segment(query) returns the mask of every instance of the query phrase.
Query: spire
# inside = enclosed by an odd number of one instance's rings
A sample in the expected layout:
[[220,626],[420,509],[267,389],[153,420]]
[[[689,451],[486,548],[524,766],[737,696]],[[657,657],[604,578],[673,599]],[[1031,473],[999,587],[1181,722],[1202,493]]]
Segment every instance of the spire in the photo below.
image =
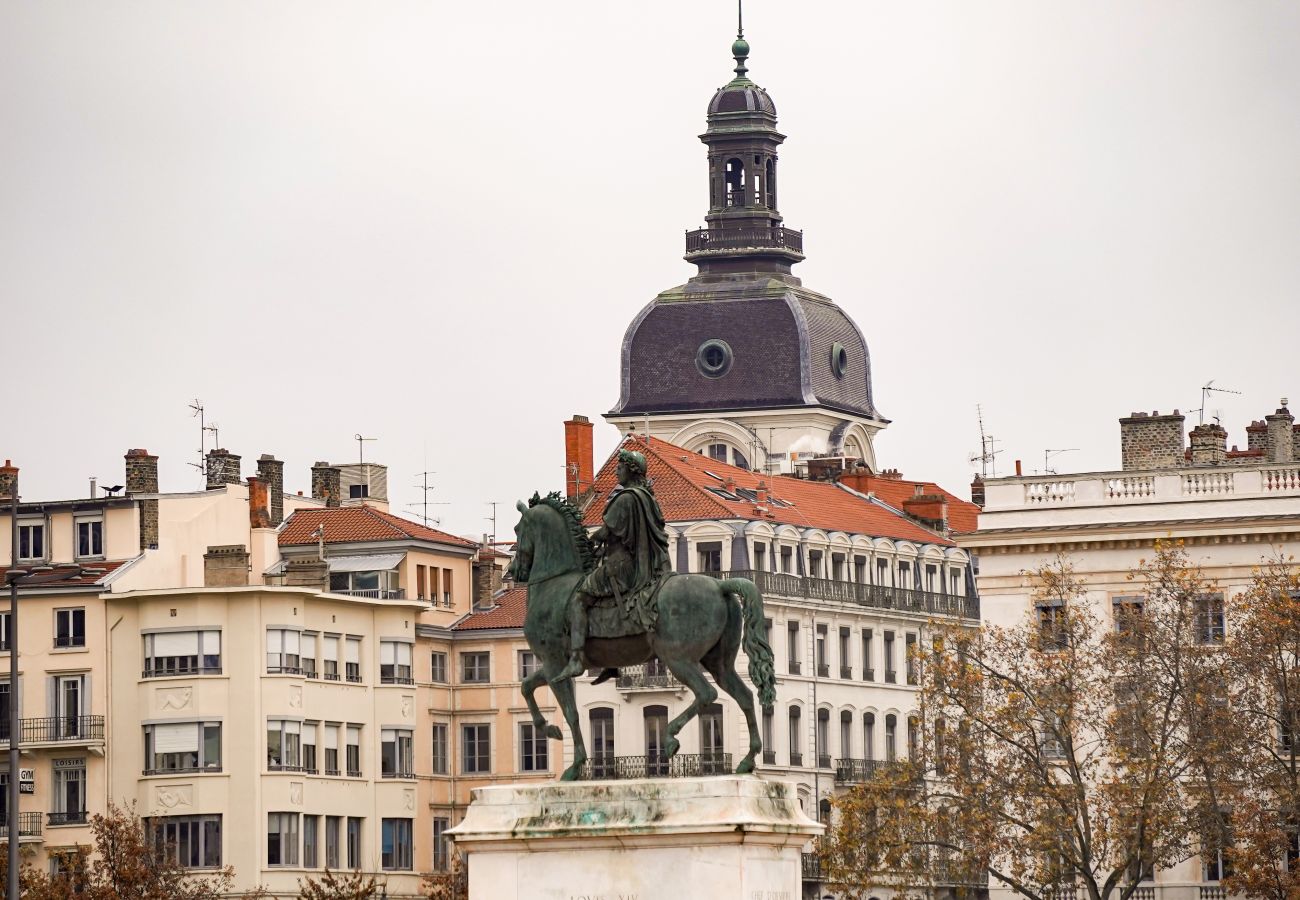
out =
[[746,79],[747,68],[745,63],[749,54],[749,46],[743,35],[743,0],[738,0],[738,29],[737,38],[732,47],[732,54],[737,64],[735,71],[738,80]]

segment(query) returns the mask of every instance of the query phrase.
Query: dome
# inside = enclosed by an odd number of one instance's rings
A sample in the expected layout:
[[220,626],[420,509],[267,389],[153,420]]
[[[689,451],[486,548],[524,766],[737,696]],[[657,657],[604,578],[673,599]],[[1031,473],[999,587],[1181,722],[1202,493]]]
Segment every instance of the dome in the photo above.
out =
[[756,112],[776,117],[775,105],[767,92],[757,85],[745,79],[738,78],[716,92],[709,104],[708,115],[713,116],[718,114]]

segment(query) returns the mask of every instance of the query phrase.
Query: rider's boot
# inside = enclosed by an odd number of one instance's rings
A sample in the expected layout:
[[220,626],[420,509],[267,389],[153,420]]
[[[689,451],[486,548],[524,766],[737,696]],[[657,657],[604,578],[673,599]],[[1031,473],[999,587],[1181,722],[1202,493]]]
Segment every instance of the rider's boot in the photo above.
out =
[[588,614],[583,595],[573,597],[569,615],[570,637],[570,657],[565,667],[555,678],[551,679],[551,684],[581,675],[587,668],[587,661],[583,652],[587,636],[587,624]]

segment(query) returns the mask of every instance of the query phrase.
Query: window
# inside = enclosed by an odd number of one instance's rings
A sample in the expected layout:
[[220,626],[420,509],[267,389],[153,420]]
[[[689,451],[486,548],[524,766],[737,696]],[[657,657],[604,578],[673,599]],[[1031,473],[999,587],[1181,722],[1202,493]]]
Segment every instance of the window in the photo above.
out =
[[462,772],[467,774],[482,773],[490,773],[490,727],[486,724],[462,725]]
[[788,713],[789,721],[789,730],[788,734],[789,744],[789,766],[802,766],[801,713],[801,709],[797,706],[791,706]]
[[361,726],[348,724],[346,728],[346,748],[345,746],[347,773],[348,777],[361,777],[360,747],[361,737]]
[[883,634],[884,653],[885,679],[886,683],[897,683],[897,673],[895,668],[894,649],[894,632],[886,630]]
[[[933,593],[936,591],[937,571],[937,566],[933,564],[926,564],[924,572],[925,581],[924,582],[924,589],[928,592]],[[937,586],[942,587],[941,583]]]
[[361,683],[360,657],[361,653],[361,637],[347,636],[345,644],[345,674],[347,682],[356,683]]
[[787,622],[788,633],[787,648],[788,670],[789,674],[797,675],[801,673],[801,668],[799,648],[800,644],[799,633],[799,622],[794,620]]
[[143,774],[147,775],[180,772],[220,771],[222,767],[222,724],[218,722],[181,722],[177,723],[163,723],[144,726],[145,757]]
[[[669,765],[666,756],[668,713],[667,707],[662,705],[652,705],[643,708],[644,728],[644,742],[646,761],[645,776],[650,777],[660,777],[668,775]],[[702,737],[703,743],[703,721],[701,717]]]
[[829,677],[829,667],[827,655],[827,625],[817,625],[815,643],[816,669],[818,677]]
[[443,605],[447,608],[453,607],[453,570],[444,568],[442,570],[442,583]]
[[713,703],[703,709],[699,714],[701,734],[700,739],[702,774],[726,774],[727,770],[724,764],[724,752],[725,754],[722,705]]
[[91,723],[83,717],[88,711],[88,698],[86,692],[87,674],[60,675],[50,678],[50,688],[54,704],[56,733],[59,739],[75,738],[83,735],[83,729]]
[[875,584],[879,586],[890,586],[889,569],[889,564],[887,559],[878,557],[876,560],[876,577]]
[[444,684],[448,683],[448,654],[445,652],[435,651],[431,653],[431,673],[430,680],[434,683]]
[[76,519],[77,558],[85,558],[102,557],[104,553],[103,544],[103,521],[99,518],[94,519]]
[[905,637],[906,659],[906,683],[909,685],[918,685],[917,635],[914,633],[907,633]]
[[840,758],[846,760],[852,758],[851,745],[852,719],[852,713],[846,710],[841,712],[840,717]]
[[945,775],[947,770],[946,753],[946,720],[942,717],[936,717],[934,724],[934,763],[936,774]]
[[1144,613],[1144,598],[1140,596],[1121,596],[1113,598],[1112,607],[1113,616],[1116,632],[1121,635],[1132,635],[1139,625],[1141,617]]
[[758,543],[753,546],[754,569],[759,572],[765,571],[765,544]]
[[381,684],[413,684],[412,669],[412,645],[406,642],[390,641],[380,641]]
[[833,553],[831,559],[831,580],[840,581],[844,580],[844,555],[840,553]]
[[313,632],[303,632],[301,638],[301,668],[304,675],[310,678],[317,678],[317,634]]
[[697,545],[697,571],[703,573],[716,573],[721,571],[721,562],[722,546],[720,542],[705,542]]
[[762,707],[761,736],[763,748],[763,763],[769,765],[775,764],[774,725],[774,710],[770,707]]
[[1207,882],[1219,882],[1233,874],[1230,858],[1225,854],[1225,848],[1232,847],[1232,840],[1227,821],[1227,812],[1225,811],[1214,817],[1207,834],[1201,838],[1201,859],[1203,870],[1203,880]]
[[1222,593],[1204,594],[1196,600],[1196,622],[1197,640],[1202,644],[1223,644],[1225,636],[1224,607],[1224,598]]
[[318,725],[314,723],[303,723],[302,728],[301,740],[302,766],[304,772],[317,773],[317,735]]
[[850,638],[851,630],[847,627],[841,627],[839,631],[839,651],[840,677],[844,679],[848,679],[852,677]]
[[70,609],[59,609],[55,610],[56,624],[54,646],[60,648],[85,647],[85,608],[72,608]]
[[461,668],[461,683],[488,683],[490,679],[490,652],[465,652],[460,654]]
[[829,710],[820,707],[817,712],[815,734],[816,754],[818,767],[825,768],[830,766],[829,745]]
[[339,740],[340,724],[326,724],[323,731],[324,743],[324,774],[336,776],[340,774],[339,761]]
[[416,598],[423,601],[426,597],[426,566],[422,564],[416,564]]
[[919,761],[921,757],[920,737],[919,722],[917,718],[909,715],[907,725],[908,759],[915,761]]
[[887,761],[892,762],[897,759],[896,734],[896,715],[890,714],[885,717],[885,756]]
[[325,635],[321,640],[322,656],[322,673],[325,680],[339,681],[339,635]]
[[860,555],[855,555],[853,561],[853,582],[860,584],[867,582],[867,558]]
[[1059,602],[1043,602],[1036,607],[1037,611],[1040,644],[1043,649],[1048,651],[1065,649],[1068,645],[1068,633],[1065,606]]
[[84,758],[52,760],[54,793],[53,810],[49,816],[49,825],[77,824],[86,822],[86,799],[85,795],[86,769]]
[[413,736],[411,730],[386,728],[381,730],[381,776],[385,778],[414,778],[413,747]]
[[302,822],[303,846],[303,866],[307,868],[317,868],[319,864],[319,827],[320,817],[315,815],[305,815]]
[[780,569],[781,573],[790,574],[792,565],[792,560],[793,552],[791,547],[783,545],[780,549],[780,560],[781,558]]
[[301,722],[293,720],[269,720],[267,724],[267,767],[269,771],[299,771],[301,767]]
[[613,710],[605,707],[591,709],[589,714],[593,774],[599,778],[604,774],[612,774],[615,755],[615,747]]
[[861,634],[862,672],[862,679],[865,681],[874,681],[874,669],[872,648],[873,644],[873,630],[868,628],[862,630]]
[[949,595],[955,597],[961,596],[961,570],[956,568],[949,568]]
[[1041,748],[1042,756],[1047,759],[1063,759],[1066,755],[1062,722],[1059,716],[1049,711],[1045,713],[1041,728]]
[[525,722],[519,724],[520,772],[549,772],[548,744],[546,736],[531,722]]
[[267,673],[301,674],[300,655],[301,632],[297,630],[269,628],[266,633]]
[[875,715],[871,712],[867,712],[863,714],[863,758],[866,760],[874,760],[875,736]]
[[325,822],[325,868],[338,870],[340,863],[340,846],[341,816],[327,816]]
[[45,521],[27,521],[19,520],[19,560],[43,560],[45,556]]
[[152,828],[157,851],[182,866],[189,868],[217,868],[221,866],[222,817],[218,815],[160,817],[149,819],[147,824]]
[[808,573],[810,577],[817,578],[822,578],[824,574],[823,571],[823,553],[820,551],[810,551],[808,558]]
[[382,818],[381,823],[381,867],[385,870],[410,870],[413,866],[412,820],[408,818]]
[[0,652],[6,652],[11,649],[10,640],[10,612],[0,612]]
[[529,677],[539,669],[539,664],[536,656],[532,651],[520,650],[518,653],[518,664],[519,680],[521,681]]
[[267,863],[268,867],[289,866],[296,866],[298,862],[299,839],[298,835],[299,817],[297,813],[273,812],[268,814],[267,851]]
[[363,499],[369,497],[369,485],[361,483],[359,484],[353,484],[349,485],[349,499]]
[[362,819],[357,817],[348,817],[346,826],[347,852],[347,867],[353,869],[360,869],[362,865],[361,845]]
[[450,819],[443,817],[434,817],[433,822],[433,836],[434,840],[433,867],[434,871],[447,871],[450,859],[450,854],[447,840],[445,834],[450,828]]
[[448,751],[448,726],[444,723],[434,723],[432,727],[432,774],[447,774],[449,770]]
[[214,630],[198,631],[174,631],[143,634],[144,650],[144,678],[180,675],[221,674],[221,632]]

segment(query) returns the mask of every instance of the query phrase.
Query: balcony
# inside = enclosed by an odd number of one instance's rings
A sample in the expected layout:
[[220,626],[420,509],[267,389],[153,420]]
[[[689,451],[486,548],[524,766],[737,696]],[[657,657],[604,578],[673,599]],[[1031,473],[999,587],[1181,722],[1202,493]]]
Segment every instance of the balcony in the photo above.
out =
[[347,589],[331,590],[330,593],[359,598],[385,600],[405,600],[405,588],[397,589]]
[[852,668],[849,666],[840,666],[840,678],[843,679],[848,680],[852,679]]
[[619,691],[682,691],[684,687],[661,662],[656,660],[642,665],[621,667],[616,683]]
[[831,757],[827,754],[817,754],[817,768],[831,768]]
[[1199,900],[1227,900],[1227,894],[1226,889],[1219,885],[1215,884],[1211,885],[1202,885],[1199,889]]
[[582,780],[624,780],[648,778],[677,778],[729,774],[732,770],[732,756],[728,753],[720,754],[694,755],[679,754],[668,761],[657,755],[596,757],[585,763],[582,776]]
[[768,228],[723,228],[709,229],[705,228],[688,231],[685,238],[686,256],[690,260],[702,256],[731,254],[736,252],[773,250],[784,251],[784,255],[803,259],[803,235],[801,231],[780,227]]
[[[42,814],[38,812],[20,812],[17,817],[18,825],[18,835],[20,843],[25,839],[40,839],[42,832]],[[0,818],[0,839],[9,839],[10,829],[7,819]]]
[[51,812],[47,814],[48,824],[50,827],[69,825],[84,825],[87,821],[87,813],[84,809],[80,811],[64,812]]
[[142,672],[142,678],[153,678],[187,676],[222,675],[222,666],[185,666],[161,667],[146,668]]
[[[20,720],[20,741],[23,751],[42,747],[69,747],[78,746],[102,748],[104,741],[104,715],[83,715],[79,716],[61,716],[41,718],[24,718]],[[8,722],[0,723],[0,745],[7,745],[9,741]]]
[[825,878],[821,858],[815,853],[801,853],[801,872],[802,880],[807,881],[821,881]]
[[411,771],[382,771],[381,778],[385,780],[414,780],[416,777],[415,773]]
[[835,783],[840,784],[849,784],[864,783],[874,778],[876,774],[886,772],[891,768],[899,766],[898,762],[868,759],[836,759],[835,764]]
[[841,602],[867,608],[892,611],[903,614],[923,617],[942,616],[975,620],[981,617],[978,597],[956,596],[911,589],[752,570],[737,570],[725,573],[709,573],[721,578],[743,578],[753,581],[763,595]]
[[776,755],[775,751],[767,750],[762,750],[762,763],[765,765],[776,765]]

